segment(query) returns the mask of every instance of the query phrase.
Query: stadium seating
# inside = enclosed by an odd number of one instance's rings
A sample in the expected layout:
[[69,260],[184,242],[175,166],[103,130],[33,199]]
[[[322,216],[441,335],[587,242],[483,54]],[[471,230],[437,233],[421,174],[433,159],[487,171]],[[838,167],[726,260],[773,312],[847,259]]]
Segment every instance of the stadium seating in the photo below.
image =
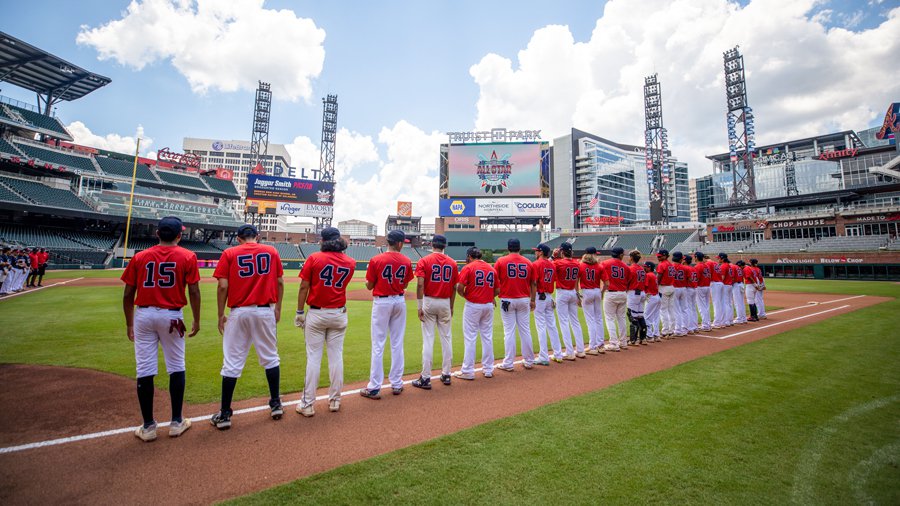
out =
[[786,239],[768,240],[752,243],[749,247],[749,252],[769,253],[796,252],[808,247],[811,239],[799,238],[801,239]]
[[881,247],[887,244],[889,237],[884,235],[869,235],[865,236],[845,236],[825,237],[809,245],[807,251],[813,252],[832,251],[876,251]]
[[214,191],[237,197],[239,194],[232,181],[225,180],[214,177],[202,177],[201,179]]
[[653,248],[652,249],[653,242],[657,235],[656,233],[639,233],[635,234],[620,234],[614,246],[623,248],[627,252],[631,250],[636,249],[645,254],[652,252]]
[[750,245],[750,241],[715,241],[704,246],[704,253],[709,256],[716,256],[719,252],[730,253],[736,253],[740,251],[748,251]]
[[161,170],[156,170],[155,173],[160,180],[166,183],[183,187],[191,188],[197,190],[210,191],[197,176],[189,176],[189,175]]
[[75,263],[87,265],[100,265],[105,263],[110,253],[102,251],[70,250],[51,250],[51,257],[47,262],[51,264],[70,264]]
[[345,253],[357,261],[367,261],[376,255],[382,252],[380,249],[374,246],[369,246],[356,245],[352,246],[349,246]]
[[181,240],[179,245],[195,253],[219,254],[223,250],[210,243],[201,241]]
[[453,246],[445,248],[445,254],[446,254],[455,260],[459,262],[464,262],[466,259],[466,254],[468,247]]
[[671,252],[676,251],[680,251],[684,253],[691,253],[699,251],[704,252],[707,247],[707,245],[701,242],[695,241],[683,241],[670,248],[665,248]]
[[[95,159],[103,171],[109,175],[122,177],[130,179],[134,172],[133,162],[129,162],[107,157],[98,156]],[[152,171],[144,164],[139,163],[137,166],[137,179],[147,181],[158,182]]]
[[16,143],[16,147],[29,158],[32,158],[58,166],[63,166],[69,169],[77,169],[87,173],[92,173],[96,175],[97,171],[90,158],[65,153],[50,149],[41,148],[30,144],[20,143]]
[[33,181],[12,178],[0,176],[0,181],[8,186],[31,201],[40,205],[58,208],[65,208],[86,211],[93,211],[93,209],[78,198],[75,194],[68,190],[52,188],[41,183]]
[[57,234],[83,245],[89,248],[93,248],[101,250],[108,250],[112,248],[117,241],[118,237],[110,233],[92,232],[65,230],[60,230]]
[[674,246],[682,242],[689,240],[696,232],[694,231],[675,231],[671,232],[664,232],[660,234],[664,237],[664,242],[658,247],[662,248],[671,249],[670,246]]
[[307,258],[313,253],[320,251],[320,248],[318,244],[308,243],[302,243],[297,246],[301,253],[303,258]]
[[421,257],[415,249],[410,247],[404,246],[401,251],[401,255],[402,254],[406,256],[414,263],[418,261]]
[[23,119],[26,124],[65,135],[68,138],[69,134],[65,129],[60,121],[54,117],[48,116],[23,108],[8,104],[0,104],[0,115],[19,122]]
[[5,186],[1,181],[0,184],[0,201],[12,202],[17,203],[24,203],[25,201],[19,195],[12,191],[9,187]]
[[276,252],[277,251],[282,260],[296,260],[301,258],[299,249],[295,245],[288,243],[283,242],[273,243],[268,243],[268,242],[264,244],[268,244],[276,248]]
[[4,138],[0,136],[0,152],[8,153],[13,155],[22,156],[22,154],[14,145],[14,144],[8,141]]
[[[576,239],[571,236],[560,236],[545,242],[546,245],[552,249],[559,247],[562,243],[567,241],[572,242]],[[591,239],[593,240],[593,236]]]

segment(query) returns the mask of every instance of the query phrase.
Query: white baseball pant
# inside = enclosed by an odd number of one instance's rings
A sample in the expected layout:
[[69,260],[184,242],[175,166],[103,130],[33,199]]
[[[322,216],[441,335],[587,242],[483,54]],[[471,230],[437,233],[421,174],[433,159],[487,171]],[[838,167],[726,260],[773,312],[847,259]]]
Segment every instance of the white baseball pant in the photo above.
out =
[[756,300],[758,315],[761,318],[766,316],[765,306],[764,301],[764,290],[756,290]]
[[[575,290],[557,289],[556,305],[556,309],[559,320],[562,341],[566,349],[566,354],[580,353],[584,353],[584,343],[581,325],[578,315],[578,298]],[[573,337],[574,339],[574,349],[573,346]]]
[[687,289],[684,287],[675,287],[674,305],[675,307],[675,336],[682,336],[687,334],[687,312],[686,308],[687,304]]
[[508,307],[506,311],[501,308],[500,312],[504,330],[505,355],[502,363],[503,367],[513,367],[516,354],[516,331],[518,331],[524,363],[529,366],[533,364],[534,358],[530,327],[530,298],[501,299],[501,306],[508,301]]
[[668,335],[674,334],[677,323],[677,313],[675,303],[675,288],[671,285],[661,285],[659,288],[661,299],[660,311],[662,324],[662,335]]
[[307,356],[305,382],[300,404],[302,409],[315,403],[319,379],[323,350],[327,350],[327,354],[329,373],[329,387],[328,392],[329,400],[340,399],[343,385],[343,346],[348,323],[348,316],[345,308],[338,309],[310,309],[306,321],[304,329]]
[[171,310],[155,307],[135,308],[134,321],[134,346],[137,378],[149,376],[154,376],[158,374],[158,347],[162,347],[167,373],[171,374],[176,372],[185,371],[185,338],[173,326],[174,321],[183,320],[183,314],[181,310]]
[[735,283],[733,286],[733,290],[732,294],[734,301],[735,313],[734,323],[745,323],[747,320],[747,312],[744,295],[744,283]]
[[582,307],[587,325],[589,338],[588,348],[595,348],[603,346],[605,339],[603,317],[603,308],[602,293],[600,288],[583,289]]
[[442,357],[442,374],[447,375],[451,374],[452,360],[452,347],[451,326],[452,318],[449,298],[435,298],[425,296],[423,302],[423,310],[424,320],[422,324],[423,347],[422,356],[423,365],[421,375],[423,377],[430,378],[432,369],[435,326],[437,328],[441,343]]
[[549,361],[548,348],[547,340],[549,335],[550,344],[555,355],[561,358],[562,354],[560,340],[556,325],[556,319],[553,307],[553,300],[551,294],[545,294],[545,298],[541,300],[539,294],[536,298],[536,305],[534,313],[535,324],[538,335],[538,342],[539,348],[538,359],[542,361]]
[[699,310],[702,330],[711,330],[710,311],[710,286],[698,286],[696,289],[696,303]]
[[380,390],[384,379],[384,367],[383,362],[384,348],[389,334],[390,335],[391,363],[388,378],[392,388],[402,388],[402,377],[404,369],[404,352],[403,343],[406,321],[406,304],[403,295],[393,295],[385,297],[375,297],[373,301],[371,320],[371,339],[372,343],[370,380],[366,389],[373,391]]
[[463,313],[463,325],[464,355],[461,372],[465,374],[474,374],[474,368],[477,336],[480,332],[482,344],[482,354],[481,363],[484,373],[492,373],[494,365],[493,344],[492,340],[493,334],[493,319],[494,307],[493,303],[485,303],[481,304],[466,302]]
[[722,297],[725,290],[723,282],[717,282],[713,281],[710,285],[710,294],[712,299],[713,309],[713,326],[717,328],[724,326],[723,320],[723,316],[725,312],[725,309]]
[[648,337],[660,337],[660,312],[661,298],[659,294],[656,295],[648,295],[646,301],[644,316],[648,326]]
[[257,353],[259,364],[266,370],[280,365],[280,361],[277,348],[276,327],[274,309],[269,307],[248,306],[233,308],[230,313],[224,329],[223,342],[224,361],[221,371],[222,376],[236,378],[240,377],[249,353],[250,346],[253,345]]
[[755,285],[751,284],[745,284],[745,292],[746,296],[747,304],[756,304],[758,290],[757,290]]
[[690,287],[686,287],[685,306],[686,327],[688,331],[695,331],[699,329],[697,307],[697,293],[696,288]]
[[604,297],[604,313],[607,331],[609,338],[609,343],[612,348],[619,348],[627,345],[626,335],[627,335],[626,311],[627,307],[627,295],[624,291],[620,292],[607,291]]
[[733,296],[733,285],[723,284],[723,288],[722,299],[724,311],[723,314],[723,326],[732,326],[735,314],[735,310]]

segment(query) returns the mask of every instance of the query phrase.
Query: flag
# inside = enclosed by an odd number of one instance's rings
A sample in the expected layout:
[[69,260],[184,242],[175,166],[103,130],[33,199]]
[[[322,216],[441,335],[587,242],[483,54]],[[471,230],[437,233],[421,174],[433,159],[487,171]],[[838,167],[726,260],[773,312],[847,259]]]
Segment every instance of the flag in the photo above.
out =
[[593,198],[589,201],[588,206],[589,209],[593,209],[599,202],[599,192],[600,191],[596,192]]
[[573,215],[575,216],[579,216],[580,214],[580,208],[578,209],[576,209]]

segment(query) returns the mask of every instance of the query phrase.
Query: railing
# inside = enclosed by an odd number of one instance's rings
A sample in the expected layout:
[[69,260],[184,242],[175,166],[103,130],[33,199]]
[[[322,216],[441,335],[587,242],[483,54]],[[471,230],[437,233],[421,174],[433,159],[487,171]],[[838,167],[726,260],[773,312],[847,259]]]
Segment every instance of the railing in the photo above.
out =
[[[28,103],[23,102],[1,95],[0,96],[0,103],[11,105],[17,107],[28,110],[35,113],[44,115],[43,113],[34,106]],[[50,115],[54,118],[56,118],[55,114]]]

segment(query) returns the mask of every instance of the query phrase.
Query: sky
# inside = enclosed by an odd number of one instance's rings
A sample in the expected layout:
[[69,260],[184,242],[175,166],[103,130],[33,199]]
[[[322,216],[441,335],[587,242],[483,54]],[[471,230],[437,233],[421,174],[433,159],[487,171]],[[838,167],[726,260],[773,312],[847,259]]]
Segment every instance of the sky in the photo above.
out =
[[[448,132],[502,127],[519,130],[540,129],[546,141],[578,128],[621,143],[643,144],[643,77],[656,72],[662,85],[663,113],[673,154],[689,163],[692,178],[713,170],[705,156],[727,151],[722,52],[738,44],[745,58],[749,102],[754,111],[758,145],[846,129],[861,129],[879,124],[889,103],[900,99],[900,0],[741,0],[476,1],[470,0],[400,1],[133,0],[28,1],[0,0],[0,30],[113,80],[111,84],[79,100],[59,104],[56,113],[79,143],[131,153],[139,130],[144,155],[165,147],[181,152],[183,137],[249,140],[255,88],[259,79],[273,84],[270,142],[287,145],[295,167],[318,167],[323,96],[339,95],[335,220],[362,219],[381,226],[400,200],[412,200],[414,213],[429,222],[437,214],[438,148]],[[33,104],[33,94],[0,82],[0,94]]]

